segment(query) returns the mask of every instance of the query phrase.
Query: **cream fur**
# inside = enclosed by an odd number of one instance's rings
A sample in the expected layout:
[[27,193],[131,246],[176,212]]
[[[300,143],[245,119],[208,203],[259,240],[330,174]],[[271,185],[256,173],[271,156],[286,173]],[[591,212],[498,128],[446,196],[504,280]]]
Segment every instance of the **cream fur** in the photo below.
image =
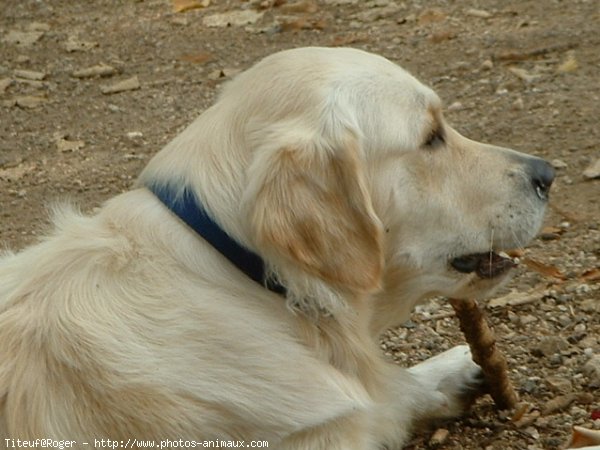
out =
[[[50,438],[87,442],[91,439],[268,439],[271,449],[376,449],[403,445],[417,420],[456,416],[462,411],[461,393],[475,382],[478,371],[465,347],[458,347],[407,371],[386,361],[378,348],[378,335],[387,328],[405,321],[416,303],[431,295],[485,295],[502,280],[485,281],[449,269],[448,258],[469,253],[525,245],[538,230],[544,207],[529,183],[526,167],[532,157],[466,140],[444,122],[437,95],[390,61],[358,50],[306,48],[271,55],[227,85],[218,101],[152,159],[134,189],[107,202],[98,213],[88,218],[67,207],[55,211],[55,231],[34,247],[0,258],[0,436],[23,439]],[[161,181],[179,189],[190,185],[212,215],[233,238],[262,256],[290,291],[287,301],[250,280],[173,215],[143,185]],[[439,148],[422,148],[433,127],[445,129],[445,143]]]

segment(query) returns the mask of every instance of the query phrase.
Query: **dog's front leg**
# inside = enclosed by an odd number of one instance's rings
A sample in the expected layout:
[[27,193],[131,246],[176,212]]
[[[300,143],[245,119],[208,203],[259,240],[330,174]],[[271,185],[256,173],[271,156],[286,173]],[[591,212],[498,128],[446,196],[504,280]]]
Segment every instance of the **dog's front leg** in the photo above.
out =
[[470,350],[467,345],[461,345],[452,348],[409,369],[409,373],[415,377],[431,396],[431,402],[424,402],[418,412],[419,416],[428,419],[436,419],[457,417],[468,407],[476,394],[481,391],[483,380],[483,375],[480,367],[473,362]]
[[398,448],[405,444],[416,424],[422,421],[450,418],[460,416],[481,388],[483,380],[481,369],[472,361],[469,347],[462,344],[427,360],[407,370],[393,365],[389,367],[387,390],[382,396],[382,400],[374,414],[372,421],[372,435],[381,438],[380,444],[392,448]]

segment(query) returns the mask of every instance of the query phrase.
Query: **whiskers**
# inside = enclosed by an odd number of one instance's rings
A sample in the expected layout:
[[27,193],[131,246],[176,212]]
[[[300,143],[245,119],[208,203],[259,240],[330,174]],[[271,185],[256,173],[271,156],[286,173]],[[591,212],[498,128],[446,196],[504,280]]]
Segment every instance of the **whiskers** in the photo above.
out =
[[524,251],[525,247],[527,243],[527,240],[521,237],[511,228],[510,231],[512,239],[512,240],[516,245],[511,246],[514,247],[506,250],[513,250]]
[[495,229],[492,225],[490,233],[489,252],[489,275],[491,279],[492,273],[493,256],[494,250],[493,244],[494,240],[494,233]]
[[503,233],[498,232],[498,228],[490,225],[488,249],[489,249],[488,274],[491,278],[497,265],[501,264],[502,259],[509,259],[516,266],[519,262],[519,257],[523,254],[525,246],[528,241],[525,237],[519,235],[516,230],[509,226]]

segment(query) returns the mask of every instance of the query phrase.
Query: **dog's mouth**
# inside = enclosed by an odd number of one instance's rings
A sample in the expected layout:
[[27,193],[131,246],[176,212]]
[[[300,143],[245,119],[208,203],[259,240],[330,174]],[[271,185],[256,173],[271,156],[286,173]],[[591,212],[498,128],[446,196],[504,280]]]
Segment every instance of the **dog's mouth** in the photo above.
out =
[[499,252],[489,251],[491,252],[469,254],[454,258],[450,260],[450,265],[459,272],[464,273],[474,273],[479,277],[485,279],[492,279],[504,274],[514,267],[518,264],[518,259],[510,256],[504,252]]

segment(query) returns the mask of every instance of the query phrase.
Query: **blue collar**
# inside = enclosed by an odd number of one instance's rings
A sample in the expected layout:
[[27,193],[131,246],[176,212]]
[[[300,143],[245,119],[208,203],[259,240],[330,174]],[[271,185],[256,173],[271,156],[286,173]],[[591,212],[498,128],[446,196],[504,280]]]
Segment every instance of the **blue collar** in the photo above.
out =
[[192,190],[186,187],[181,193],[166,185],[150,184],[146,186],[168,209],[203,238],[240,270],[257,283],[278,294],[285,296],[286,288],[272,279],[267,277],[265,269],[265,264],[261,257],[241,245],[229,236],[208,214]]

